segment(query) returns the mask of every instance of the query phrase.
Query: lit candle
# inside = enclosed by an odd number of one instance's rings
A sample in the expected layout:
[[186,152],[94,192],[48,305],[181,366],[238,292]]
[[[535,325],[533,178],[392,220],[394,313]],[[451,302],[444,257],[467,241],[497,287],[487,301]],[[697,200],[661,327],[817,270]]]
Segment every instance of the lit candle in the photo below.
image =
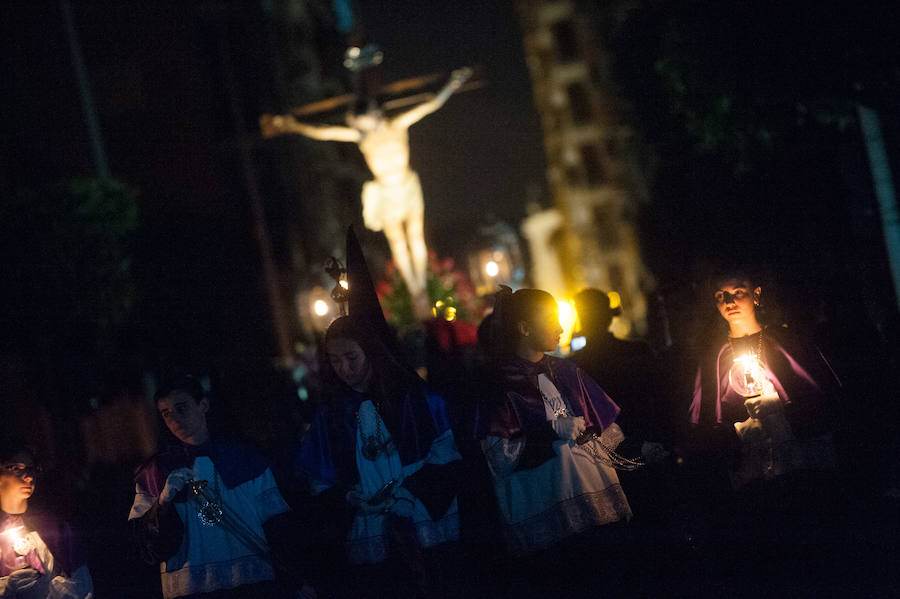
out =
[[729,377],[732,387],[741,395],[748,398],[759,396],[762,391],[763,380],[765,376],[763,367],[757,357],[752,354],[746,354],[741,356],[734,358],[734,365],[729,373]]
[[18,556],[23,556],[29,553],[33,547],[27,536],[22,534],[24,526],[19,526],[5,530],[2,534],[7,535],[12,542],[13,549]]

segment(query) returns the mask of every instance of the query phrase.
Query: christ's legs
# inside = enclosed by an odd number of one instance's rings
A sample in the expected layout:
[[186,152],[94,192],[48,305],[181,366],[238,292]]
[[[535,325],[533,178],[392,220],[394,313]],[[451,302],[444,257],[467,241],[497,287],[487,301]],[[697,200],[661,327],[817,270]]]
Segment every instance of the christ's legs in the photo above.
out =
[[402,222],[385,223],[384,232],[389,244],[395,264],[400,271],[407,285],[410,294],[414,297],[423,289],[421,280],[418,278],[414,269],[407,242],[405,231]]
[[411,254],[411,262],[413,270],[422,288],[424,288],[426,283],[427,255],[427,250],[424,238],[423,210],[416,210],[405,221],[405,230]]
[[427,249],[425,243],[423,231],[424,206],[421,186],[416,172],[409,171],[406,179],[396,184],[386,185],[376,180],[367,182],[363,186],[363,213],[366,226],[373,230],[383,230],[388,241],[394,261],[405,281],[418,317],[423,319],[431,317],[431,307],[426,291]]

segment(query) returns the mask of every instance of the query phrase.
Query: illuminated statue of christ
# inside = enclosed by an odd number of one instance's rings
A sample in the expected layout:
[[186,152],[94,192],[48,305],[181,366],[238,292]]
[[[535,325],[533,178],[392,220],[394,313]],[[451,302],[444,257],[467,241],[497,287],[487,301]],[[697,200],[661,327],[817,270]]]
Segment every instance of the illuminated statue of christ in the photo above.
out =
[[424,208],[422,190],[418,175],[410,168],[409,159],[410,154],[408,132],[409,127],[441,107],[472,75],[470,67],[454,70],[446,84],[433,98],[393,117],[388,118],[380,107],[373,103],[361,114],[347,113],[347,126],[305,124],[299,121],[292,115],[262,115],[260,119],[262,133],[266,137],[287,133],[298,133],[312,139],[356,142],[375,179],[364,183],[362,191],[363,216],[366,227],[374,231],[384,231],[390,246],[394,260],[401,273],[414,300],[421,298],[425,290],[427,257],[423,224]]

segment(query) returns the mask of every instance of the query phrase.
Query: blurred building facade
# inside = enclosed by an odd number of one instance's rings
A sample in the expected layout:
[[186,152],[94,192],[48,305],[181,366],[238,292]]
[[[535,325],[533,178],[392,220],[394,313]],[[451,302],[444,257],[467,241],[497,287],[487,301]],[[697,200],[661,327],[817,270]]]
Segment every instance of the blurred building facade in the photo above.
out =
[[[628,107],[612,79],[610,58],[604,51],[604,34],[618,15],[624,16],[628,2],[609,2],[600,10],[572,0],[517,0],[516,4],[537,107],[541,116],[549,181],[559,225],[555,232],[544,231],[547,218],[532,222],[538,215],[528,218],[522,228],[525,236],[553,240],[565,290],[550,290],[568,296],[587,286],[620,293],[624,312],[612,328],[618,336],[646,333],[646,295],[652,280],[641,258],[636,222],[639,205],[647,201],[647,178],[639,159],[637,138],[628,123]],[[533,280],[547,280],[547,276],[535,271]]]

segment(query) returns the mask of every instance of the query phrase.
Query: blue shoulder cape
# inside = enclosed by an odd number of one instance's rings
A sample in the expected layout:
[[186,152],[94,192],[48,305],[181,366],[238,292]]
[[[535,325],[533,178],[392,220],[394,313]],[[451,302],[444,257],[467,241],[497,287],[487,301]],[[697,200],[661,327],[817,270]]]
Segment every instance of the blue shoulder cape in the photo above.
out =
[[172,471],[182,467],[191,467],[196,457],[208,456],[214,464],[216,470],[226,487],[233,488],[262,474],[268,466],[267,460],[254,449],[246,444],[231,440],[215,438],[200,446],[192,446],[181,443],[174,444],[150,458],[136,470],[134,479],[142,488],[152,495],[158,496],[165,484],[167,477]]
[[[299,449],[294,465],[295,473],[331,485],[351,486],[360,480],[356,464],[356,415],[362,402],[372,397],[345,387],[332,394],[320,408]],[[429,404],[443,406],[443,402],[431,402],[423,381],[417,381],[389,413],[384,413],[379,407],[379,412],[394,442],[403,464],[410,464],[426,457],[437,434],[450,426],[443,408],[433,415]]]

